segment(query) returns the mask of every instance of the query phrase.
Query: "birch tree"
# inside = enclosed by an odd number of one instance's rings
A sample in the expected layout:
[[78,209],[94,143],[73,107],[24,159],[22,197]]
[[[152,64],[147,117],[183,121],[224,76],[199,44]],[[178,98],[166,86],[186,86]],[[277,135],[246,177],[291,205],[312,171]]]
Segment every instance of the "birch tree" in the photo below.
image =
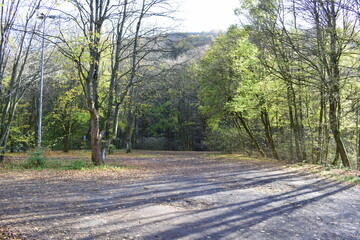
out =
[[0,28],[0,113],[1,117],[0,130],[0,163],[3,159],[10,130],[13,121],[15,112],[18,104],[30,83],[34,81],[38,76],[39,69],[31,69],[33,62],[29,59],[34,50],[35,41],[37,26],[35,19],[37,9],[41,0],[32,0],[25,3],[19,0],[14,1],[3,1],[0,6],[0,19],[1,23]]

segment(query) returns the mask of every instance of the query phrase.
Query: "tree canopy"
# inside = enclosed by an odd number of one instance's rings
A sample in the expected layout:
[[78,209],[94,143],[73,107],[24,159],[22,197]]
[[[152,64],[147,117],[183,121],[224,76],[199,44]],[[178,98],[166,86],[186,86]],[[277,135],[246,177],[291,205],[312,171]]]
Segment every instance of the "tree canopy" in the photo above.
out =
[[[221,33],[179,33],[156,24],[160,18],[173,19],[172,2],[167,0],[27,1],[4,1],[0,8],[0,94],[1,132],[0,147],[3,156],[6,150],[21,151],[35,147],[38,115],[38,82],[41,63],[45,68],[43,147],[68,151],[72,149],[91,149],[93,164],[100,165],[105,163],[107,154],[115,148],[126,148],[129,153],[132,148],[178,150],[217,150],[231,152],[242,152],[281,159],[340,165],[345,167],[360,168],[359,42],[359,2],[336,0],[258,0],[242,0],[236,12],[242,22]],[[45,58],[43,64],[38,55],[43,37]]]

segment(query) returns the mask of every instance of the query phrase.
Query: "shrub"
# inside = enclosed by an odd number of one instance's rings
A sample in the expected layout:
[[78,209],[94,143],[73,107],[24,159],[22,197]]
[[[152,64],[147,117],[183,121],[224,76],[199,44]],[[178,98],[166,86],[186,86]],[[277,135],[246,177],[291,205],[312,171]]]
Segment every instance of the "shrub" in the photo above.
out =
[[239,136],[239,132],[234,128],[222,129],[224,128],[220,128],[216,129],[208,130],[206,140],[203,141],[203,143],[209,150],[214,151],[221,151],[226,153],[230,153],[237,152],[243,150],[244,150],[243,145]]
[[80,170],[85,167],[85,163],[84,162],[80,160],[77,160],[72,162],[70,167],[69,168],[73,170]]
[[43,153],[39,151],[34,151],[36,152],[31,153],[31,155],[28,159],[23,165],[24,168],[44,168],[46,164],[47,159],[44,157]]
[[343,180],[351,183],[358,184],[360,183],[360,177],[356,176],[345,176],[343,179]]
[[110,145],[108,151],[109,154],[111,154],[115,151],[116,147],[115,145],[111,144]]

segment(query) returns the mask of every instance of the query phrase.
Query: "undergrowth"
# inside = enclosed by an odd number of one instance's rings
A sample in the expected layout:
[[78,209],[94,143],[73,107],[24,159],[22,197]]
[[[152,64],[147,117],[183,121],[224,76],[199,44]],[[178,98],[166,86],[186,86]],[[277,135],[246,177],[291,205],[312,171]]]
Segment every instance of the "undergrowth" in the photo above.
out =
[[321,172],[322,175],[329,176],[337,180],[343,181],[356,184],[360,184],[360,177],[355,175],[350,175],[344,176],[343,174],[335,172],[331,172],[330,173],[331,169],[325,169],[325,170]]
[[47,160],[43,155],[37,154],[32,154],[27,160],[23,162],[17,163],[10,162],[1,164],[0,168],[8,170],[27,170],[25,169],[44,170],[48,169],[57,170],[83,170],[87,171],[92,170],[110,170],[114,171],[117,170],[130,169],[137,168],[134,166],[129,166],[122,164],[107,165],[97,166],[93,165],[92,162],[80,160],[67,161],[57,160]]
[[338,167],[332,165],[326,164],[321,165],[319,164],[297,163],[299,164],[289,165],[289,167],[292,166],[303,168],[310,172],[332,178],[332,179],[345,182],[356,184],[360,184],[360,175],[356,172],[359,172],[350,168]]
[[47,160],[43,154],[43,153],[39,151],[34,151],[36,152],[31,153],[30,157],[22,164],[23,167],[27,169],[41,169],[45,167],[46,165]]

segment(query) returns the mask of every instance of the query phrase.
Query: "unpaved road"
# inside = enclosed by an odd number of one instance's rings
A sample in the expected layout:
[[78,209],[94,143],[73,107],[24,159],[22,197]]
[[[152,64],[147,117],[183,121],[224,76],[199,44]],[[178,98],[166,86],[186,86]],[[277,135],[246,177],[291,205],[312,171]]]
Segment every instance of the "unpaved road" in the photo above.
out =
[[176,153],[166,152],[160,154],[121,156],[114,156],[112,160],[127,164],[140,166],[140,170],[132,170],[128,172],[112,172],[106,175],[93,172],[83,173],[79,176],[76,171],[62,172],[34,172],[30,173],[18,172],[0,172],[0,225],[22,233],[28,239],[200,239],[323,239],[360,239],[360,190],[357,186],[331,181],[287,167],[283,167],[278,163],[255,160],[232,160],[205,155],[201,153]]

